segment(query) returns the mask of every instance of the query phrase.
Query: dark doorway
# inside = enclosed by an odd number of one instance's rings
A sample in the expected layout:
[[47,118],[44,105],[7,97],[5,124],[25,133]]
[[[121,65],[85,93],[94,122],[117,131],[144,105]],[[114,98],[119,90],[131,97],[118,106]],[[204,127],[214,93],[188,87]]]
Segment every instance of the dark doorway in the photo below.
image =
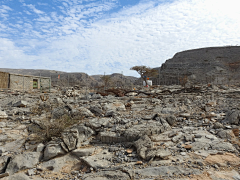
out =
[[38,89],[38,80],[37,79],[33,79],[33,89]]

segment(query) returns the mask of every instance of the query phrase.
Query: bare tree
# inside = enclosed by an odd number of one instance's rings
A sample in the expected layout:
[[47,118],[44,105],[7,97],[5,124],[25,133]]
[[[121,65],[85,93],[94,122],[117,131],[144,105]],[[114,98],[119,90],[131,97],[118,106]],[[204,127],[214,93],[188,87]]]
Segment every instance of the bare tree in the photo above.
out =
[[137,72],[145,82],[147,86],[147,78],[149,77],[153,77],[157,75],[158,75],[158,71],[155,69],[149,67],[143,66],[134,66],[130,68],[130,70],[134,70],[137,71]]
[[101,77],[101,79],[103,82],[105,87],[106,87],[110,84],[111,78],[111,76],[109,75],[105,75]]
[[188,81],[188,76],[187,75],[183,75],[183,76],[179,78],[179,79],[181,86],[184,86],[182,87],[186,88],[186,85]]

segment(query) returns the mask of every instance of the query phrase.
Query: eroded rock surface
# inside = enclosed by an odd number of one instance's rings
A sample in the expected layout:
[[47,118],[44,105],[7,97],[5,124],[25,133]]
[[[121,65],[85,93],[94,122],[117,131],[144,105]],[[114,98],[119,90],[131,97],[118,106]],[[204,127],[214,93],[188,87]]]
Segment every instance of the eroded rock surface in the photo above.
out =
[[10,94],[0,91],[0,178],[5,179],[81,179],[88,180],[97,179],[109,180],[122,179],[195,179],[239,179],[239,127],[240,87],[225,87],[213,85],[209,86],[205,85],[194,89],[190,92],[179,86],[167,86],[144,88],[127,93],[125,96],[117,97],[113,95],[104,96],[91,92],[70,89],[61,92],[56,90],[48,94],[49,98],[43,103],[38,94],[31,94],[19,92]]

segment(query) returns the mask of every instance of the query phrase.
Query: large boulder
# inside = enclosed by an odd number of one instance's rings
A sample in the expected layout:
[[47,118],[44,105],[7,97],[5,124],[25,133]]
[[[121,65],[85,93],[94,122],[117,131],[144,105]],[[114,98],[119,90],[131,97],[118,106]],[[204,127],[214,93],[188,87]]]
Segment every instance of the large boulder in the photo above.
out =
[[238,125],[239,124],[240,116],[240,110],[236,109],[234,109],[229,111],[228,112],[226,116],[225,121],[226,122],[232,124]]
[[80,157],[89,156],[93,154],[96,148],[79,148],[81,149],[76,149],[71,152],[72,154],[78,157]]
[[91,106],[89,110],[97,116],[102,116],[103,114],[103,110],[100,108],[96,106]]
[[236,136],[234,135],[232,130],[222,130],[217,133],[217,134],[220,138],[225,139],[230,139],[230,140]]
[[63,143],[61,143],[62,148],[66,151],[71,151],[77,148],[78,147],[80,147],[82,142],[87,141],[88,138],[92,136],[95,132],[90,128],[83,125],[76,125],[72,127],[68,129],[67,129],[61,134]]
[[166,122],[167,120],[168,124],[172,126],[176,121],[176,117],[172,115],[166,117]]
[[151,136],[153,135],[157,135],[162,133],[166,131],[171,129],[171,127],[167,122],[167,121],[162,118],[157,117],[156,120],[158,120],[157,122],[155,121],[150,120],[146,123],[142,124],[138,124],[133,126],[130,128],[124,130],[123,134],[128,140],[129,141],[134,141],[145,135]]
[[77,142],[78,138],[78,129],[76,128],[72,128],[68,130],[66,130],[61,134],[63,142],[64,142],[68,149],[68,151],[72,151],[72,150],[76,149]]
[[147,155],[146,157],[146,153],[148,149],[148,148],[152,148],[153,146],[153,144],[150,138],[146,135],[145,135],[139,139],[138,140],[134,142],[134,146],[137,148],[137,152],[139,156],[143,159],[146,159]]
[[86,121],[86,126],[90,127],[96,131],[98,131],[101,127],[105,127],[110,123],[108,122],[112,119],[110,118],[92,118],[94,119],[90,119],[87,123]]
[[126,110],[125,105],[121,102],[113,102],[115,103],[111,103],[107,104],[103,107],[106,111],[112,110],[116,111],[114,110],[121,111],[125,111]]
[[68,113],[69,108],[68,110],[65,106],[61,106],[63,107],[58,107],[53,109],[52,112],[52,118],[54,119],[58,119],[62,117],[62,116],[67,114],[68,116],[69,112]]
[[66,153],[62,147],[61,147],[60,143],[52,141],[53,142],[49,142],[48,146],[47,144],[44,151],[44,160],[46,161],[53,158],[57,156],[66,154]]
[[14,107],[25,107],[29,104],[27,103],[29,102],[21,100],[13,104]]
[[74,118],[74,116],[87,117],[94,117],[94,115],[91,111],[84,107],[79,107],[75,109],[72,109],[71,114]]
[[11,175],[19,171],[26,169],[33,168],[37,163],[38,165],[40,158],[41,160],[41,153],[39,152],[25,152],[25,153],[14,156],[8,165],[6,171],[7,172]]

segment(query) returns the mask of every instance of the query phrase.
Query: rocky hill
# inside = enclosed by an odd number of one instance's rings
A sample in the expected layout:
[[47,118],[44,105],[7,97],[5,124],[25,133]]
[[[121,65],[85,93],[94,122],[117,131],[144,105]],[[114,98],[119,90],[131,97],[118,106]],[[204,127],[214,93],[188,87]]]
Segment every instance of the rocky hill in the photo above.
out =
[[[118,73],[114,73],[110,75],[111,79],[110,85],[111,84],[115,84],[113,85],[118,86],[127,85],[128,86],[136,82],[139,78],[138,78],[131,76],[125,76],[122,74]],[[103,75],[93,75],[90,77],[92,77],[99,82],[101,82],[101,77],[105,76]]]
[[240,74],[240,46],[227,46],[225,47],[213,47],[197,49],[189,50],[181,52],[175,54],[173,58],[170,59],[163,63],[160,69],[160,78],[161,84],[179,84],[182,79],[186,78],[191,81],[197,83],[205,83],[224,84],[236,82],[239,82]]
[[[53,86],[72,86],[76,85],[81,86],[91,86],[91,87],[104,85],[103,84],[101,78],[104,75],[97,75],[89,76],[88,74],[79,72],[71,73],[64,72],[60,71],[50,70],[30,69],[14,69],[0,68],[0,71],[5,72],[7,72],[17,74],[30,75],[47,77],[51,77]],[[115,73],[110,75],[111,77],[112,84],[117,85],[123,85],[121,84],[129,85],[136,81],[138,78],[130,76],[125,76],[121,74]]]

